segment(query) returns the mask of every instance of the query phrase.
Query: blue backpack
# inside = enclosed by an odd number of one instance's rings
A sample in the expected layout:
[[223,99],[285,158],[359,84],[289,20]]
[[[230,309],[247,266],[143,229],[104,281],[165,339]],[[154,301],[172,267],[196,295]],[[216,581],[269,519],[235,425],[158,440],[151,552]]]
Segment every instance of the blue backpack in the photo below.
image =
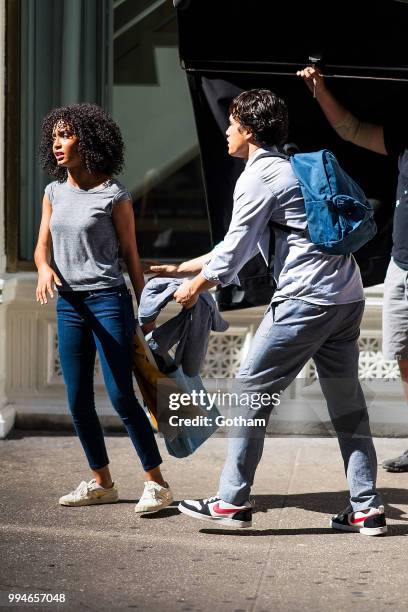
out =
[[[361,188],[341,167],[333,153],[326,149],[315,152],[294,154],[289,158],[294,172],[299,182],[304,200],[308,225],[307,230],[311,241],[318,246],[321,250],[331,254],[339,255],[348,254],[356,251],[373,238],[377,231],[372,207]],[[290,232],[293,228],[272,222],[271,225],[283,229],[287,227]],[[276,155],[287,159],[286,155]]]

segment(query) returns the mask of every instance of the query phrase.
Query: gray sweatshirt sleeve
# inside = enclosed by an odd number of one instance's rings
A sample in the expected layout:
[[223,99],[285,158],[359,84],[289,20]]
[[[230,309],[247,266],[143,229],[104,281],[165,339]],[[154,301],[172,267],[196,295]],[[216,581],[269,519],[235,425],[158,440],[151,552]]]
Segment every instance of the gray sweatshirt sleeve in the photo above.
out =
[[232,217],[228,231],[222,243],[209,261],[202,269],[202,274],[207,280],[224,285],[229,284],[247,261],[255,255],[258,249],[257,244],[271,216],[274,203],[276,199],[269,187],[257,176],[249,172],[244,172],[238,179],[234,194],[234,201]]

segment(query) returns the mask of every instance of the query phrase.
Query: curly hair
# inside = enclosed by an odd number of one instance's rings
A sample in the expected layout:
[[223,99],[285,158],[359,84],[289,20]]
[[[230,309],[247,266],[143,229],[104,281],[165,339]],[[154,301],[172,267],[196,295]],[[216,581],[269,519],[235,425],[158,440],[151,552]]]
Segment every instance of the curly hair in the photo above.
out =
[[230,106],[229,111],[235,120],[243,127],[252,133],[253,138],[259,146],[283,145],[287,140],[288,134],[288,113],[286,103],[279,97],[269,90],[263,89],[252,89],[250,90],[241,92],[238,96],[234,98]]
[[124,163],[124,145],[119,126],[113,120],[102,108],[94,104],[86,103],[81,103],[64,107],[56,108],[50,111],[43,120],[39,155],[42,168],[49,174],[54,177],[60,182],[64,182],[67,177],[67,169],[58,165],[52,149],[53,145],[53,132],[56,125],[59,121],[69,127],[78,139],[78,150],[88,171],[93,174],[100,173],[110,176],[121,173]]

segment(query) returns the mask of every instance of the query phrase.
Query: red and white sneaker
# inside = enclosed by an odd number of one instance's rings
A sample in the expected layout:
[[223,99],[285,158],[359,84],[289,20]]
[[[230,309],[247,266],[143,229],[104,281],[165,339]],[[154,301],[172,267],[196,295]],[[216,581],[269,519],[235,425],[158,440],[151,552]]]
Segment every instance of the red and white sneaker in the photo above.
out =
[[353,512],[350,505],[345,511],[332,518],[330,524],[331,528],[345,531],[358,532],[364,535],[374,536],[385,535],[387,532],[386,522],[383,505],[376,508],[370,508],[366,510]]
[[238,506],[225,502],[217,496],[214,496],[206,499],[196,500],[185,500],[179,503],[178,507],[179,511],[193,518],[207,521],[216,522],[230,527],[239,528],[244,528],[251,527],[252,523],[252,504],[248,501],[242,505]]

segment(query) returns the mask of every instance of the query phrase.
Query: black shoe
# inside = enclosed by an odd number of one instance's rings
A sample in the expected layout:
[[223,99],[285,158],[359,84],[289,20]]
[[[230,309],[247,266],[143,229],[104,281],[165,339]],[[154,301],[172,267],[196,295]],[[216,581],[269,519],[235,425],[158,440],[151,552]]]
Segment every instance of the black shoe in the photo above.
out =
[[236,528],[246,528],[252,526],[252,504],[248,501],[241,506],[237,506],[222,501],[217,495],[210,498],[198,500],[185,500],[179,503],[178,509],[183,513],[193,518],[214,522]]
[[334,517],[332,517],[330,525],[332,528],[344,531],[358,532],[364,535],[376,536],[380,535],[384,535],[387,533],[387,529],[383,506],[376,508],[370,508],[366,510],[353,512],[351,507],[349,507],[342,513]]
[[383,461],[382,466],[386,471],[393,472],[408,472],[408,450],[401,455],[393,459],[390,459]]

